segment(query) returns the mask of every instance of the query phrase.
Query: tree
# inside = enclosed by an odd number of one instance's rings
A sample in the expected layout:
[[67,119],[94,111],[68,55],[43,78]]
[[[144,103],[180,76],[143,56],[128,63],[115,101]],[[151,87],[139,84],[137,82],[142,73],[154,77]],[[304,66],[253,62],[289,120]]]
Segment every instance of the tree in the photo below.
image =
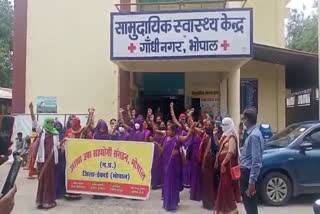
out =
[[7,0],[0,0],[0,87],[11,87],[12,71],[12,35],[13,29],[12,31],[13,21],[13,9],[11,3]]
[[[318,51],[318,14],[315,12],[305,18],[304,10],[299,12],[297,10],[293,10],[290,12],[290,16],[287,27],[287,31],[286,46],[291,49],[315,53],[319,52]],[[317,1],[315,1],[313,7],[316,8],[317,6]]]

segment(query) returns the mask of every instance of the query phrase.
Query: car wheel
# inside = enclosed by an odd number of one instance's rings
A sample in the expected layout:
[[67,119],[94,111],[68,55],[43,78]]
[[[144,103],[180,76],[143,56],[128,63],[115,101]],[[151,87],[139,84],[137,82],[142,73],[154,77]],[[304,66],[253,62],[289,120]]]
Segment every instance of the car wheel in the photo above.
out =
[[275,206],[282,206],[286,204],[290,199],[292,195],[292,185],[289,179],[285,174],[278,172],[271,172],[264,177],[261,183],[260,190],[260,195],[263,202],[268,205]]

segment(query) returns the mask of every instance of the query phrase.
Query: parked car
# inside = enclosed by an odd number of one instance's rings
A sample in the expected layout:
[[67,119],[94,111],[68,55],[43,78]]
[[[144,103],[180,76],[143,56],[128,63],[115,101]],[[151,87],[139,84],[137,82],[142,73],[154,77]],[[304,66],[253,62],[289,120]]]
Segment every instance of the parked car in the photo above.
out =
[[264,203],[273,206],[280,206],[284,205],[293,197],[303,194],[315,194],[320,193],[320,121],[310,121],[291,125],[265,142],[265,145],[263,157],[263,164],[258,185],[260,197]]

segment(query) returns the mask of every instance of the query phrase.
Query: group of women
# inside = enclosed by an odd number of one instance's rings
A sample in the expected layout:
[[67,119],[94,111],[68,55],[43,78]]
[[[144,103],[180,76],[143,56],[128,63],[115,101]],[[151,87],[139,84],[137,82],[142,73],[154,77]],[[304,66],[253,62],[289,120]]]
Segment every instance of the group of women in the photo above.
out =
[[85,127],[81,127],[80,119],[74,116],[70,117],[65,130],[61,123],[51,118],[46,118],[42,128],[38,125],[33,112],[33,107],[30,103],[30,109],[34,127],[37,128],[38,136],[34,143],[36,164],[37,165],[39,182],[36,202],[39,208],[49,209],[56,206],[55,198],[64,197],[68,199],[80,199],[81,195],[66,193],[65,187],[65,164],[64,144],[66,138],[77,138],[103,140],[151,142],[155,144],[155,148],[151,173],[151,185],[153,189],[162,188],[163,208],[169,211],[177,210],[180,202],[180,192],[185,188],[190,188],[190,200],[201,201],[205,209],[214,209],[214,213],[228,213],[237,212],[237,204],[240,200],[239,181],[231,178],[231,168],[238,165],[239,151],[239,139],[231,118],[225,118],[221,121],[220,117],[214,118],[209,115],[195,123],[193,117],[193,109],[188,110],[176,119],[173,102],[170,106],[172,120],[164,121],[161,114],[155,116],[150,108],[145,118],[141,115],[136,116],[136,112],[128,107],[126,116],[124,109],[120,109],[120,120],[112,119],[109,127],[104,120],[99,120],[94,128],[93,123],[94,109],[89,109],[89,118]]

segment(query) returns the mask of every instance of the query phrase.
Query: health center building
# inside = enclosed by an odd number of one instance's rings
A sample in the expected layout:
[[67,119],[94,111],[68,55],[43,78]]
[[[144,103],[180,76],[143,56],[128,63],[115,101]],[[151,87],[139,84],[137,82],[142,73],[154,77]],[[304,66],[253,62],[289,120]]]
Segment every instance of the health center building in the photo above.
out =
[[86,113],[89,107],[95,107],[98,118],[109,119],[117,117],[120,107],[126,108],[129,103],[143,113],[149,107],[163,112],[166,119],[169,112],[169,103],[174,101],[177,113],[182,112],[184,107],[195,107],[197,117],[200,111],[212,112],[216,115],[230,115],[239,124],[241,111],[247,107],[255,107],[258,112],[258,123],[270,123],[274,132],[286,126],[286,98],[288,91],[286,84],[288,59],[295,53],[284,48],[284,39],[285,19],[288,15],[287,0],[158,0],[67,0],[15,0],[14,5],[14,46],[13,103],[12,110],[14,114],[28,114],[28,103],[44,97],[51,97],[57,106],[55,114]]

